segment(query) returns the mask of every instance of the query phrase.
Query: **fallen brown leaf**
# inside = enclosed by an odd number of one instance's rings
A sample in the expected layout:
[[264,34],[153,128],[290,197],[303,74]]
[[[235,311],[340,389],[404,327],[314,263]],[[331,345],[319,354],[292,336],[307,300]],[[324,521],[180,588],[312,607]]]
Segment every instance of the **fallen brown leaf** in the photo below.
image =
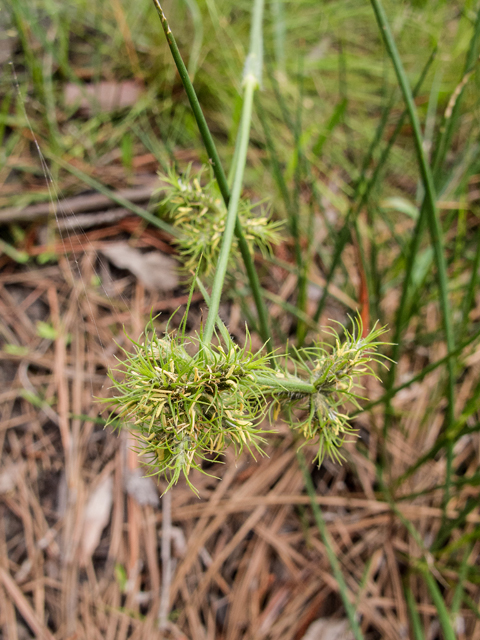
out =
[[110,112],[115,110],[133,106],[138,100],[142,93],[142,87],[137,83],[132,81],[116,82],[103,81],[93,84],[81,84],[69,83],[65,86],[64,95],[65,106],[76,106],[88,116],[93,112]]
[[349,629],[349,624],[347,619],[339,619],[323,618],[315,621],[310,625],[302,640],[353,640],[354,637],[352,633]]
[[80,552],[82,565],[86,564],[93,554],[99,543],[103,530],[109,522],[113,498],[113,481],[111,476],[107,476],[97,487],[90,497],[85,510],[83,532]]
[[173,258],[169,257],[158,251],[154,251],[147,253],[143,253],[132,247],[126,242],[115,242],[102,249],[103,255],[109,259],[116,267],[129,270],[139,279],[146,288],[151,290],[170,291],[178,286],[178,278],[176,262]]

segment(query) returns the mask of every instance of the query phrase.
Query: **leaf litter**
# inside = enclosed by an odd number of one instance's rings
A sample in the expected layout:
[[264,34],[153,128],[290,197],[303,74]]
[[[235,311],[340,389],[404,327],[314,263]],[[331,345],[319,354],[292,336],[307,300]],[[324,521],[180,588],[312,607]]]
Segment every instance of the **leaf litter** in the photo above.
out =
[[[0,264],[0,314],[3,322],[0,373],[7,384],[0,395],[2,460],[1,533],[6,546],[1,560],[0,583],[6,604],[1,613],[3,630],[22,624],[37,636],[56,637],[161,638],[157,623],[162,591],[161,535],[163,519],[159,497],[165,487],[143,477],[126,431],[117,436],[97,423],[98,409],[93,397],[107,394],[106,372],[127,345],[123,330],[138,338],[152,309],[166,312],[159,325],[188,298],[174,295],[171,288],[146,287],[135,275],[135,268],[121,274],[105,256],[106,238],[122,252],[126,246],[125,233],[135,235],[137,246],[162,247],[162,239],[141,228],[116,220],[90,232],[63,232],[58,264],[41,266],[15,264],[4,255]],[[313,523],[291,433],[281,424],[265,445],[268,458],[234,460],[231,450],[214,472],[220,479],[195,474],[200,501],[180,482],[172,490],[172,578],[168,586],[169,634],[175,638],[264,638],[274,640],[308,637],[326,619],[343,611],[324,546]],[[318,499],[367,637],[403,638],[408,625],[402,584],[404,555],[421,558],[422,550],[404,526],[402,517],[414,524],[426,540],[435,538],[443,515],[436,488],[445,476],[445,458],[439,455],[403,484],[397,513],[376,493],[376,469],[355,446],[347,445],[348,462],[341,466],[326,461],[314,475]],[[442,375],[436,371],[395,399],[395,408],[406,420],[393,429],[388,446],[394,477],[400,476],[419,455],[434,444],[433,432],[423,430],[423,415],[430,410],[431,424],[441,425],[442,407],[428,404]],[[377,410],[358,417],[372,460],[380,454],[376,432]],[[421,584],[412,582],[427,629],[435,629],[436,612]],[[476,445],[472,436],[466,436],[456,444],[454,464],[471,464]],[[475,350],[466,363],[466,376],[459,385],[459,394],[466,397],[479,374]],[[203,305],[197,296],[190,313],[191,330],[199,329]],[[469,633],[478,627],[471,609],[462,609],[462,623]],[[245,338],[240,323],[233,320],[236,305],[226,306],[239,343]],[[467,533],[480,525],[474,510],[465,517],[463,529]],[[424,348],[431,362],[443,355],[441,343]],[[462,505],[460,496],[447,512],[449,519],[458,518]],[[410,375],[416,363],[403,358],[399,370]],[[52,327],[49,337],[38,336],[38,321]],[[428,317],[432,331],[439,320],[432,310]],[[337,623],[330,622],[321,634],[332,634]],[[477,589],[467,581],[465,588],[473,599]],[[382,393],[375,384],[368,389],[372,398]],[[473,548],[470,562],[476,563],[479,549]],[[276,278],[268,285],[282,294]],[[445,585],[447,599],[454,585]]]
[[[123,433],[118,437],[95,422],[99,413],[92,396],[106,393],[105,372],[119,352],[113,341],[123,342],[124,303],[129,304],[129,331],[138,335],[151,305],[174,311],[177,300],[159,291],[148,291],[133,275],[116,280],[116,297],[102,298],[92,284],[97,256],[87,243],[77,261],[64,256],[58,265],[34,268],[4,262],[0,276],[0,313],[9,338],[27,349],[27,355],[15,355],[1,348],[0,365],[11,369],[9,388],[2,391],[2,477],[9,492],[2,494],[3,531],[9,550],[3,555],[0,582],[8,605],[2,614],[3,629],[14,623],[20,613],[31,632],[67,638],[72,630],[81,637],[154,638],[160,599],[162,514],[155,500],[140,500],[128,481],[129,474],[139,474]],[[197,474],[194,481],[202,498],[198,500],[182,482],[172,489],[172,522],[185,541],[183,553],[176,555],[170,592],[170,610],[176,613],[169,632],[174,638],[303,638],[314,621],[342,611],[325,550],[311,519],[291,433],[281,426],[265,447],[269,458],[234,460],[230,450],[216,473],[220,480]],[[375,470],[354,447],[347,447],[349,462],[340,467],[327,460],[315,477],[319,501],[350,589],[358,601],[357,609],[364,629],[393,639],[402,637],[404,597],[396,585],[402,582],[401,556],[421,552],[389,505],[375,496]],[[418,418],[425,410],[425,400],[438,383],[438,374],[432,373],[415,397],[404,398],[403,410],[410,415],[408,431],[395,430],[389,446],[395,461],[395,473],[400,475],[424,447],[429,445]],[[420,528],[425,539],[435,535],[443,516],[435,491],[398,503],[399,513]],[[64,330],[38,352],[39,339],[28,317],[35,300],[42,303],[45,321],[55,326],[60,319]],[[56,414],[68,437],[61,439],[59,429],[46,414],[25,399],[19,368],[27,363],[31,385]],[[404,489],[406,493],[439,484],[445,472],[443,457],[421,470]],[[467,437],[455,450],[456,458],[468,460],[474,441]],[[66,479],[65,509],[60,514],[57,499],[62,473]],[[435,609],[427,603],[419,605],[422,616],[434,624]],[[129,582],[127,592],[116,577],[115,566],[123,567]],[[480,523],[474,511],[465,520],[466,532]],[[27,558],[30,563],[19,585],[14,580]],[[467,609],[463,613],[468,630],[476,624]],[[13,465],[24,465],[14,481],[9,479]],[[5,292],[15,287],[17,306]],[[449,509],[449,518],[457,517],[460,504]],[[375,455],[376,440],[370,435],[369,447]],[[200,308],[192,308],[192,318],[200,319]],[[73,337],[67,346],[64,336],[68,333]],[[476,589],[467,584],[473,598]]]
[[[162,501],[153,499],[152,481],[133,489],[128,479],[139,477],[138,463],[125,431],[118,437],[98,423],[98,408],[92,397],[106,395],[106,372],[126,345],[121,328],[138,338],[151,309],[169,314],[186,302],[186,296],[176,296],[170,288],[148,288],[131,273],[119,275],[102,255],[106,237],[120,243],[134,235],[141,248],[154,247],[165,240],[130,221],[107,220],[100,230],[63,233],[54,249],[59,263],[41,266],[15,264],[6,256],[0,256],[0,380],[1,445],[0,548],[0,627],[5,637],[84,638],[161,638],[157,623],[162,593],[163,566],[161,561]],[[216,473],[219,480],[199,475],[193,480],[200,493],[199,501],[182,482],[172,489],[172,524],[168,533],[175,547],[168,597],[169,637],[196,640],[254,638],[285,640],[305,638],[320,626],[327,635],[343,624],[343,610],[324,546],[312,519],[291,433],[280,425],[265,447],[269,458],[234,460],[231,450]],[[364,435],[364,450],[347,445],[348,461],[341,467],[327,460],[313,475],[320,504],[366,638],[402,639],[409,634],[404,585],[412,589],[429,638],[438,635],[437,611],[418,575],[406,573],[406,558],[422,559],[422,541],[434,540],[443,519],[440,488],[447,472],[445,454],[439,454],[404,481],[395,510],[379,493],[373,461],[381,454],[378,433],[379,413],[376,409],[355,421]],[[393,480],[402,476],[418,458],[436,444],[444,407],[432,403],[442,379],[438,369],[404,396],[397,395],[394,407],[401,419],[392,429],[388,446]],[[452,540],[475,535],[480,519],[475,509],[462,517],[460,513],[474,490],[467,484],[456,493],[445,515],[459,523]],[[471,475],[478,464],[478,434],[471,433],[458,440],[451,464]],[[432,362],[445,354],[441,340],[401,359],[398,370],[406,376],[417,370],[422,357]],[[478,351],[465,361],[465,374],[458,384],[458,398],[468,399],[478,380]],[[459,637],[479,638],[480,627],[473,611],[462,605],[457,617]],[[456,575],[436,571],[446,603],[453,601]],[[197,297],[192,306],[192,331],[200,326],[202,306]],[[430,332],[440,326],[433,304],[426,313]],[[54,328],[51,339],[37,335],[38,320]],[[467,564],[478,565],[480,548],[477,542],[472,545]],[[478,597],[478,585],[466,580],[464,590],[473,601]],[[355,260],[346,253],[348,273],[359,275]],[[30,256],[46,253],[34,240],[29,244]],[[410,534],[406,521],[422,532],[420,541]],[[115,180],[124,181],[126,175],[115,168]],[[382,390],[374,385],[368,390],[373,398]],[[331,307],[325,317],[337,317],[338,309]],[[224,309],[233,319],[235,304]],[[278,284],[269,280],[269,287],[278,293]],[[284,329],[289,332],[291,322],[282,319]],[[240,341],[245,337],[239,327],[235,335]],[[286,281],[286,272],[281,269],[279,282]],[[426,414],[433,428],[423,427]],[[281,314],[277,302],[271,311]],[[478,304],[471,317],[479,317]],[[165,487],[157,486],[157,498]]]

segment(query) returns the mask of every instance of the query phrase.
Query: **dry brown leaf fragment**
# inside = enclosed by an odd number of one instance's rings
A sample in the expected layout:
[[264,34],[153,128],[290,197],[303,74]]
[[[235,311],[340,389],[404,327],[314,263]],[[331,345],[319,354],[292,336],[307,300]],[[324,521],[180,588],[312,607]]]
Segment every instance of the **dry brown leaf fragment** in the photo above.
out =
[[113,481],[111,476],[108,476],[100,483],[90,497],[84,512],[84,520],[80,551],[81,563],[83,566],[91,558],[100,541],[102,533],[109,521],[112,507],[113,497]]
[[80,83],[69,83],[65,86],[64,93],[65,106],[76,106],[87,115],[100,112],[109,112],[127,107],[135,105],[142,93],[142,87],[137,83],[133,81],[116,82],[102,81],[94,84]]
[[158,251],[144,253],[132,247],[126,242],[115,242],[109,244],[102,251],[103,255],[118,268],[126,269],[133,273],[146,288],[151,290],[170,291],[176,288],[178,284],[177,262],[174,259]]
[[160,503],[159,492],[157,486],[151,477],[142,475],[142,470],[137,468],[130,472],[128,474],[125,481],[125,489],[128,495],[134,498],[140,506],[150,505],[154,508],[158,508]]
[[347,619],[342,619],[322,618],[315,621],[310,625],[302,639],[303,640],[354,640],[353,634],[349,628],[349,623]]

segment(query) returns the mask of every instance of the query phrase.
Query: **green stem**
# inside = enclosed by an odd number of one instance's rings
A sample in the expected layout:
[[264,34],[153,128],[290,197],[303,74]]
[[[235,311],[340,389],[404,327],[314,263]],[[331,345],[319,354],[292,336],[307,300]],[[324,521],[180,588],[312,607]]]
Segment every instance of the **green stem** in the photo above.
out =
[[239,134],[240,138],[239,143],[238,160],[233,182],[231,195],[229,203],[225,228],[222,239],[222,243],[212,288],[211,300],[203,337],[204,343],[209,343],[212,338],[220,303],[221,296],[229,258],[241,192],[249,140],[254,92],[258,84],[257,78],[252,74],[245,78],[245,94]]
[[421,621],[419,613],[418,613],[416,600],[410,587],[406,585],[405,590],[405,595],[406,601],[410,615],[411,625],[413,633],[414,640],[425,640],[425,635],[424,635]]
[[[395,334],[392,340],[393,344],[392,361],[387,382],[387,393],[392,389],[395,381],[396,368],[396,364],[399,358],[404,319],[404,314],[406,310],[408,297],[410,290],[410,282],[416,255],[418,250],[425,220],[424,209],[423,204],[421,210],[410,245],[410,250],[405,260],[406,264],[406,270],[402,288],[401,300],[398,307],[395,325]],[[376,179],[381,169],[385,166],[388,154],[399,133],[402,128],[408,111],[404,110],[398,122],[394,132],[386,148],[383,153],[372,177]],[[416,96],[420,88],[434,58],[437,50],[434,49],[426,65],[416,86],[413,91],[413,96]],[[385,409],[384,438],[388,432],[391,413],[391,406],[388,401]]]
[[262,291],[257,273],[251,253],[240,222],[237,215],[235,223],[235,233],[244,264],[257,311],[259,326],[258,326],[260,335],[266,346],[268,352],[273,351],[273,339],[270,331],[267,308],[261,292]]
[[[357,204],[350,207],[343,225],[339,233],[335,246],[334,253],[323,294],[318,304],[314,317],[314,321],[318,322],[326,301],[327,295],[331,295],[329,289],[329,285],[332,279],[345,245],[349,237],[349,228],[351,217],[355,218],[362,209],[366,205],[375,186],[379,180],[380,175],[385,168],[389,154],[403,126],[406,117],[409,113],[404,109],[392,134],[377,163],[371,178],[365,183],[365,173],[372,159],[375,148],[374,142],[381,139],[387,121],[383,116],[365,159],[360,177],[355,187],[354,202],[360,193],[360,187],[365,188]],[[421,87],[436,53],[435,49],[426,64],[414,89],[413,96],[417,94]]]
[[[226,206],[229,207],[230,195],[227,179],[220,160],[215,144],[209,129],[192,83],[173,35],[167,21],[159,0],[153,0],[159,16],[166,38],[193,112],[221,193]],[[270,334],[267,309],[261,293],[260,284],[251,253],[240,223],[237,216],[234,229],[251,288],[257,310],[259,322],[259,330],[263,341],[273,346],[273,342]]]
[[[392,61],[407,108],[412,126],[416,151],[425,192],[425,199],[431,238],[436,259],[440,297],[440,303],[443,317],[446,341],[448,351],[452,351],[455,347],[450,312],[446,262],[443,250],[443,236],[437,212],[435,190],[432,173],[425,154],[419,120],[409,83],[405,72],[384,10],[380,0],[370,0],[385,44]],[[454,421],[454,368],[453,363],[450,359],[447,364],[448,376],[448,404],[447,421],[449,425]]]
[[[218,182],[223,197],[228,199],[229,193],[225,175],[222,168],[218,154],[193,86],[174,37],[160,3],[159,0],[153,0],[154,4],[156,8],[173,58],[183,85],[196,119],[199,130],[203,140]],[[219,180],[216,171],[219,166],[221,174]]]
[[290,393],[298,393],[306,395],[314,395],[317,391],[314,386],[314,385],[295,378],[273,378],[273,376],[264,376],[260,375],[256,377],[256,382],[261,385],[268,387],[269,392],[273,393],[273,394],[284,391]]
[[286,69],[285,62],[285,43],[286,29],[284,5],[285,0],[272,0],[271,5],[271,9],[273,16],[275,44],[275,57],[277,68],[280,72],[284,74]]
[[441,593],[436,580],[432,574],[430,567],[422,568],[422,574],[425,581],[430,592],[430,594],[436,609],[445,640],[456,640],[456,635],[451,623],[448,611],[446,607],[444,598]]
[[320,508],[317,502],[315,490],[307,465],[304,455],[301,451],[297,451],[297,457],[304,481],[305,487],[309,496],[311,506],[318,530],[319,530],[333,573],[338,585],[340,594],[355,640],[363,640],[364,637],[357,620],[355,610],[350,599],[347,586],[338,560],[334,551],[332,541]]

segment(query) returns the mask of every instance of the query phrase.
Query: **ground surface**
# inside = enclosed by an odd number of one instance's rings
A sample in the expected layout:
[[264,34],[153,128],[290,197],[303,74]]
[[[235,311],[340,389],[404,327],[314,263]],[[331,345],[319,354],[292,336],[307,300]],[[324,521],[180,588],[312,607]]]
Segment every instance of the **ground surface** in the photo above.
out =
[[[108,244],[125,237],[121,228],[107,227],[69,236],[69,255],[46,267],[18,266],[4,258],[0,280],[0,306],[4,343],[0,369],[3,380],[1,443],[4,454],[0,477],[2,566],[0,570],[3,637],[109,638],[114,639],[163,637],[156,629],[162,592],[161,534],[162,530],[161,485],[143,477],[126,431],[119,435],[95,423],[100,411],[93,397],[109,393],[105,373],[119,351],[114,341],[127,345],[120,327],[138,337],[151,310],[170,312],[187,301],[175,291],[148,292],[135,277],[98,257]],[[230,450],[223,465],[211,469],[221,480],[193,474],[201,496],[197,499],[182,482],[171,490],[172,521],[165,535],[172,535],[172,578],[168,588],[173,637],[204,638],[302,638],[311,622],[318,618],[344,615],[324,546],[313,523],[290,432],[281,424],[266,446],[267,457],[254,461],[246,455],[237,460]],[[398,502],[398,514],[375,493],[378,483],[373,465],[350,444],[347,464],[340,466],[327,461],[314,475],[318,498],[367,637],[404,638],[408,625],[402,586],[403,574],[402,557],[419,557],[420,551],[404,527],[402,517],[415,524],[424,538],[433,537],[441,522],[440,500],[435,492]],[[413,458],[436,442],[434,430],[422,431],[415,419],[435,392],[439,374],[434,373],[398,398],[397,408],[410,415],[411,429],[395,432],[391,440],[392,474],[399,476]],[[441,484],[446,464],[442,458],[415,474],[402,490],[405,494]],[[122,223],[143,247],[163,242],[157,233],[138,226],[132,217]],[[376,458],[375,413],[358,421],[372,460]],[[468,437],[455,449],[456,463],[475,464],[474,442]],[[458,393],[467,396],[478,367],[476,354]],[[467,610],[463,619],[469,638],[479,637],[478,621]],[[419,612],[428,627],[436,608],[420,601]],[[233,307],[223,310],[230,315],[232,332],[242,331]],[[478,525],[480,518],[475,511],[466,517],[466,531]],[[462,504],[451,505],[449,517],[454,518]],[[43,325],[50,327],[50,336],[38,331]],[[430,424],[442,424],[440,411]],[[200,318],[198,302],[191,317]],[[100,287],[95,275],[101,274],[104,286]]]
[[[363,633],[368,640],[441,640],[451,627],[458,640],[480,640],[479,504],[480,414],[480,300],[478,288],[480,199],[478,42],[474,37],[476,2],[384,2],[412,88],[427,71],[416,99],[427,154],[432,157],[449,109],[463,99],[443,163],[434,176],[455,348],[449,389],[444,313],[439,298],[438,267],[426,223],[413,250],[423,195],[409,120],[402,120],[404,104],[370,6],[364,1],[268,3],[265,25],[265,75],[259,98],[274,142],[271,146],[256,103],[243,193],[256,202],[268,195],[275,219],[297,214],[309,283],[301,315],[293,240],[288,223],[273,260],[255,256],[278,349],[296,341],[299,322],[306,322],[308,344],[332,318],[345,324],[358,307],[370,328],[377,318],[400,336],[395,376],[379,369],[380,381],[366,381],[368,410],[353,418],[361,438],[345,447],[346,463],[313,466],[314,447],[303,448],[330,539],[319,533],[296,454],[298,443],[280,420],[257,461],[229,450],[222,465],[204,465],[217,478],[192,473],[199,498],[181,480],[164,499],[162,482],[145,476],[128,430],[105,429],[99,398],[110,394],[107,372],[129,343],[124,333],[138,339],[153,310],[161,332],[173,311],[185,309],[189,290],[176,277],[173,238],[134,214],[135,207],[149,210],[159,171],[208,160],[151,2],[18,2],[0,13],[0,407],[0,637],[6,640],[42,638],[62,640],[186,638],[190,640],[349,640],[345,610],[330,558],[337,557]],[[197,2],[164,3],[227,170],[232,159],[241,106],[239,93],[251,15],[251,0]],[[220,312],[232,335],[242,344],[248,321],[255,347],[262,347],[243,269],[230,273]],[[318,324],[314,320],[347,215],[351,222]],[[201,295],[194,293],[187,330],[197,331],[204,313]],[[412,279],[402,306],[402,285],[412,259]],[[276,159],[287,188],[286,199],[274,170]],[[273,10],[284,3],[285,21]],[[438,43],[437,59],[428,58]]]

